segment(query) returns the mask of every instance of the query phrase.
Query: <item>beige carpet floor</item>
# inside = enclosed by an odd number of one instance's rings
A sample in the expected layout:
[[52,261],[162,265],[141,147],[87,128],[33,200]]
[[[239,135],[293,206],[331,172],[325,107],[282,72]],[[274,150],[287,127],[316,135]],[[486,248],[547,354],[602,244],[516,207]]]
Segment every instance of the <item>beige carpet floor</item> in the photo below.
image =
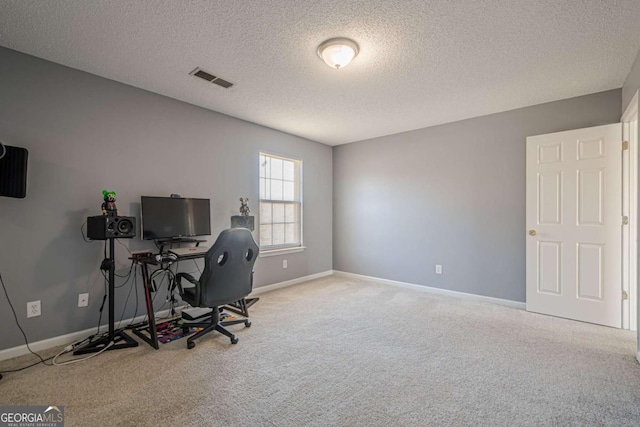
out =
[[[263,294],[251,311],[253,327],[233,326],[241,341],[235,346],[220,334],[210,334],[189,351],[184,338],[155,350],[143,343],[137,348],[107,352],[86,362],[63,367],[36,366],[20,373],[6,374],[0,385],[0,405],[64,405],[67,426],[414,426],[640,426],[640,366],[635,359],[635,333],[535,314],[500,306],[333,276]],[[0,371],[32,361],[31,355],[0,363]]]

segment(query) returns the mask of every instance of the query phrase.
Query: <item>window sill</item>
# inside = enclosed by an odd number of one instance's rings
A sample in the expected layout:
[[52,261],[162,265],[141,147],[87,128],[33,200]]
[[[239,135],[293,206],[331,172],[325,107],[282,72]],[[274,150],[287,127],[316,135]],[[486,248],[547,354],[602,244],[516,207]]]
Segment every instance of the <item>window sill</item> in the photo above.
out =
[[268,257],[288,254],[301,252],[305,250],[307,248],[304,246],[300,246],[298,247],[285,248],[279,249],[275,249],[260,251],[259,253],[259,257]]

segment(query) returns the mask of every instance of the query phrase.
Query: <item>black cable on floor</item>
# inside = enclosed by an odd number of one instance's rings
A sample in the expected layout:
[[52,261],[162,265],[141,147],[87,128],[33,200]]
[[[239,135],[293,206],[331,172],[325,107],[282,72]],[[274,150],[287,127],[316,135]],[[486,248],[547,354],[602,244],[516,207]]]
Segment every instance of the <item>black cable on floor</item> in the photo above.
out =
[[[29,365],[22,367],[10,370],[0,371],[0,374],[1,374],[17,372],[24,370],[39,364],[44,363],[43,361],[38,361]],[[51,356],[43,360],[46,362],[54,358],[56,356]],[[47,364],[45,363],[46,366],[52,366],[51,364]],[[0,379],[2,378],[1,375],[0,375]]]
[[0,374],[4,373],[15,372],[34,366],[38,364],[42,363],[48,366],[52,365],[45,362],[52,359],[52,357],[45,359],[39,354],[31,349],[26,335],[24,331],[19,323],[17,315],[9,296],[4,282],[0,272],[0,282],[2,286],[3,290],[13,314],[16,324],[21,332],[23,336],[26,346],[29,352],[38,357],[40,361],[28,366],[20,368],[14,369],[16,370],[1,371]]

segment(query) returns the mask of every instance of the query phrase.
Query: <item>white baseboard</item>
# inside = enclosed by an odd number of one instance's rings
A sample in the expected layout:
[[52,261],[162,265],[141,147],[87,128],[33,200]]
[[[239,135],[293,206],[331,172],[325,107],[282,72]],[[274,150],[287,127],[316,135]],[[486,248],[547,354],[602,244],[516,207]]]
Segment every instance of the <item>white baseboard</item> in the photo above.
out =
[[[59,346],[67,345],[85,338],[95,332],[97,328],[91,328],[39,341],[28,344],[32,350],[36,352]],[[329,270],[327,271],[277,283],[256,288],[252,292],[249,296],[255,296],[262,293],[298,284],[315,279],[332,275],[333,271]],[[0,361],[22,356],[30,353],[26,345],[0,350]],[[116,329],[123,325],[133,324],[141,322],[146,319],[146,315],[142,315],[132,319],[123,320],[115,324]],[[164,317],[169,314],[169,310],[156,312],[156,317]],[[108,328],[108,325],[102,325],[100,329],[105,332]],[[177,307],[175,311],[180,312],[181,307]]]
[[286,287],[295,285],[316,279],[332,275],[334,272],[333,270],[329,270],[323,272],[297,278],[286,281],[254,288],[249,296],[250,297],[256,296],[263,293]]
[[526,310],[526,304],[521,302],[472,294],[431,287],[379,278],[340,271],[335,270],[334,274],[338,276],[348,277],[357,279],[370,281],[414,290],[450,296],[484,302],[501,305],[517,309]]
[[[35,342],[29,343],[29,347],[35,352],[38,352],[59,346],[67,345],[83,339],[95,333],[98,328],[91,328]],[[0,361],[22,356],[30,353],[26,345],[19,346],[3,350],[0,350]],[[121,325],[127,325],[141,322],[146,319],[147,315],[141,315],[132,319],[128,319],[117,322],[113,325],[117,330]],[[167,309],[155,313],[157,317],[167,317],[171,310]],[[103,324],[100,328],[101,333],[108,331],[108,324]],[[183,307],[178,307],[175,309],[179,312]]]

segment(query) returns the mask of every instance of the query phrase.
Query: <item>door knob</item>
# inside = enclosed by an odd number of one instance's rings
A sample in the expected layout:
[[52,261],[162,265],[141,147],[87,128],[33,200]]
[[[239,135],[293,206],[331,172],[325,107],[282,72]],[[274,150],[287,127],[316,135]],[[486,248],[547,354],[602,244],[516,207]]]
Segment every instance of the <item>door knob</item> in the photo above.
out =
[[536,236],[537,232],[536,234],[536,230],[532,230],[534,229],[531,230],[530,229],[528,234],[531,236]]

